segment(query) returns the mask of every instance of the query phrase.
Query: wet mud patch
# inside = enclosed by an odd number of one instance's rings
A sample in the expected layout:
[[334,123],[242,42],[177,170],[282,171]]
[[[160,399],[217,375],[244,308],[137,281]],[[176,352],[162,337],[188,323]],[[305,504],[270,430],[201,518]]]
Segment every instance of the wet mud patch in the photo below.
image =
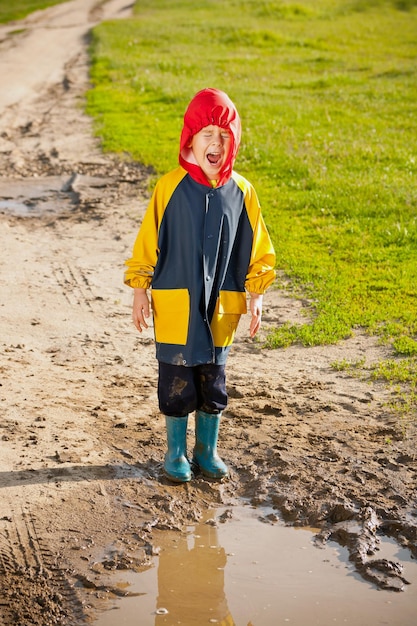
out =
[[[188,526],[180,532],[162,531],[155,528],[150,532],[153,548],[143,566],[133,570],[114,570],[110,577],[117,589],[123,590],[124,596],[110,594],[103,600],[93,623],[99,626],[112,626],[115,615],[127,626],[134,626],[140,613],[142,626],[179,623],[190,624],[216,623],[229,624],[268,624],[287,622],[302,626],[309,622],[320,623],[344,622],[376,624],[388,619],[393,626],[411,626],[413,622],[416,591],[410,595],[392,594],[388,591],[377,592],[374,586],[366,586],[356,574],[345,549],[331,541],[324,547],[317,549],[314,539],[317,529],[288,527],[276,519],[272,522],[268,509],[238,506],[206,510],[199,522]],[[405,556],[407,572],[413,581],[417,583],[417,565]],[[384,549],[388,554],[392,547],[385,542]]]
[[[165,443],[163,417],[156,412],[146,420],[135,423],[125,420],[119,451],[129,442],[130,461],[147,476],[147,494],[144,480],[141,484],[125,484],[125,491],[131,491],[128,501],[139,507],[141,501],[158,502],[158,511],[151,523],[155,529],[180,529],[182,524],[196,522],[209,506],[237,505],[244,500],[260,511],[269,508],[269,521],[280,520],[295,527],[314,527],[318,529],[317,544],[335,542],[347,549],[350,560],[359,575],[379,588],[403,592],[408,582],[399,563],[377,558],[382,538],[391,538],[416,557],[417,553],[414,481],[416,466],[414,456],[404,456],[404,449],[409,449],[410,442],[399,439],[389,452],[390,458],[403,460],[402,467],[386,464],[387,453],[380,448],[385,429],[370,423],[365,430],[362,416],[355,422],[350,411],[344,418],[340,412],[325,412],[309,422],[299,416],[297,408],[303,401],[298,400],[295,406],[279,383],[274,391],[269,380],[263,389],[259,382],[260,393],[255,394],[233,386],[229,405],[222,418],[219,450],[230,467],[230,479],[214,483],[197,474],[188,486],[173,486],[163,476],[162,465]],[[193,422],[189,419],[189,446],[193,445]],[[401,482],[396,479],[399,470],[402,474]],[[148,507],[147,514],[152,514],[153,507]]]
[[[298,386],[297,399],[293,404],[277,387],[274,403],[270,400],[274,394],[269,384],[264,396],[269,396],[267,403],[262,400],[262,394],[251,402],[243,397],[244,405],[252,404],[252,410],[257,416],[255,429],[248,427],[252,415],[242,416],[242,398],[236,411],[234,398],[224,420],[230,415],[235,437],[247,445],[237,469],[239,473],[239,493],[255,506],[271,506],[286,523],[298,526],[312,526],[322,528],[317,540],[324,542],[332,540],[347,548],[351,560],[359,574],[379,587],[400,591],[404,590],[407,582],[402,575],[402,565],[378,558],[378,548],[382,537],[391,537],[417,558],[415,496],[416,460],[411,451],[413,437],[404,441],[397,426],[392,424],[389,416],[379,415],[377,419],[368,419],[364,427],[363,416],[337,405],[332,410],[322,409],[322,400],[310,397],[308,414]],[[387,448],[386,439],[387,428],[394,443]],[[225,438],[226,449],[230,440],[226,431]],[[315,419],[308,418],[313,410]]]

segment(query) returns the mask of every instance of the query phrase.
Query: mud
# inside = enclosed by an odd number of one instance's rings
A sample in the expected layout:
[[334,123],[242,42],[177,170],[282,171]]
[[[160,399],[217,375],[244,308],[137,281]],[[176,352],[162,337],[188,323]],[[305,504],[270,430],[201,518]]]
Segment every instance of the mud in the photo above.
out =
[[[261,347],[268,328],[288,321],[305,321],[310,305],[277,288],[267,294],[261,340],[248,339],[249,320],[243,320],[228,366],[229,405],[222,420],[219,450],[232,471],[229,479],[217,484],[197,475],[190,484],[174,486],[163,477],[162,466],[165,444],[164,418],[158,413],[152,329],[139,336],[130,319],[131,292],[122,285],[123,262],[129,255],[148,197],[148,171],[139,164],[101,153],[89,120],[82,112],[83,95],[88,87],[87,30],[99,20],[128,13],[125,2],[98,3],[76,0],[28,17],[21,32],[12,34],[17,24],[0,29],[0,78],[19,82],[20,64],[14,64],[10,49],[26,51],[27,64],[46,70],[35,84],[2,102],[0,129],[0,226],[2,246],[0,284],[1,361],[0,418],[0,617],[4,625],[84,624],[96,615],[102,598],[125,593],[109,584],[108,571],[147,568],[154,551],[154,532],[195,524],[213,507],[255,506],[265,523],[318,527],[317,544],[335,541],[346,547],[358,573],[377,587],[399,591],[407,589],[407,576],[401,564],[377,557],[381,537],[390,537],[417,557],[416,420],[403,421],[387,409],[391,393],[380,384],[353,379],[331,367],[332,361],[365,359],[367,365],[390,356],[389,350],[358,330],[351,339],[337,345],[306,349],[299,346],[273,351]],[[63,58],[53,52],[61,47],[62,29],[69,33],[71,24],[78,28]],[[47,61],[33,45],[45,30],[56,35],[48,40]],[[190,448],[193,442],[193,423],[190,419]]]

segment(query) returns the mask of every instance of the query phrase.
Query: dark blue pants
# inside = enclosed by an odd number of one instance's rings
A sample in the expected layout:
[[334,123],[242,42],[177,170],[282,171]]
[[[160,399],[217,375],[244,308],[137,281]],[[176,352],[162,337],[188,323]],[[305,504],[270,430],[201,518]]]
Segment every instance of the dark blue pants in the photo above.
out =
[[225,365],[205,364],[189,367],[178,365],[173,365],[159,362],[158,397],[160,410],[166,416],[184,416],[196,410],[200,410],[212,414],[219,414],[227,405],[227,399],[225,369]]

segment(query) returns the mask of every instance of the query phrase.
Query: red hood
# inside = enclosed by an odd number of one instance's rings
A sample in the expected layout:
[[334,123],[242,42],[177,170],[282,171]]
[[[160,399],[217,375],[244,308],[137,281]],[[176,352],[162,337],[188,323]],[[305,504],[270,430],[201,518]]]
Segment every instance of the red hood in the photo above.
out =
[[230,154],[221,171],[218,186],[224,185],[231,177],[241,138],[241,124],[237,109],[225,92],[216,89],[208,88],[197,93],[189,104],[184,116],[184,124],[181,135],[180,144],[179,163],[199,183],[211,186],[205,175],[194,159],[192,151],[188,146],[193,136],[203,128],[210,125],[215,125],[229,130],[232,135],[232,142]]

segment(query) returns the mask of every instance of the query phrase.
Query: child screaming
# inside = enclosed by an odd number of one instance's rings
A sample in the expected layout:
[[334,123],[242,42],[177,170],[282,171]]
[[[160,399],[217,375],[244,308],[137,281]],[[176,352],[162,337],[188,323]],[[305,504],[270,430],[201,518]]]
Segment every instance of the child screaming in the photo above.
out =
[[[275,279],[275,253],[261,213],[257,195],[251,183],[233,170],[241,139],[241,122],[235,106],[226,93],[210,87],[197,93],[188,106],[180,139],[179,166],[165,175],[157,182],[134,245],[132,257],[126,261],[125,284],[134,289],[132,320],[139,332],[148,327],[148,319],[152,307],[158,368],[158,403],[166,421],[167,447],[163,469],[170,480],[181,483],[191,480],[193,467],[198,468],[205,477],[220,479],[228,475],[228,468],[218,455],[217,444],[221,415],[227,404],[225,365],[241,315],[247,312],[247,292],[251,317],[249,335],[254,338],[261,324],[263,294]],[[187,455],[187,437],[188,415],[195,411],[195,443],[191,463]]]

